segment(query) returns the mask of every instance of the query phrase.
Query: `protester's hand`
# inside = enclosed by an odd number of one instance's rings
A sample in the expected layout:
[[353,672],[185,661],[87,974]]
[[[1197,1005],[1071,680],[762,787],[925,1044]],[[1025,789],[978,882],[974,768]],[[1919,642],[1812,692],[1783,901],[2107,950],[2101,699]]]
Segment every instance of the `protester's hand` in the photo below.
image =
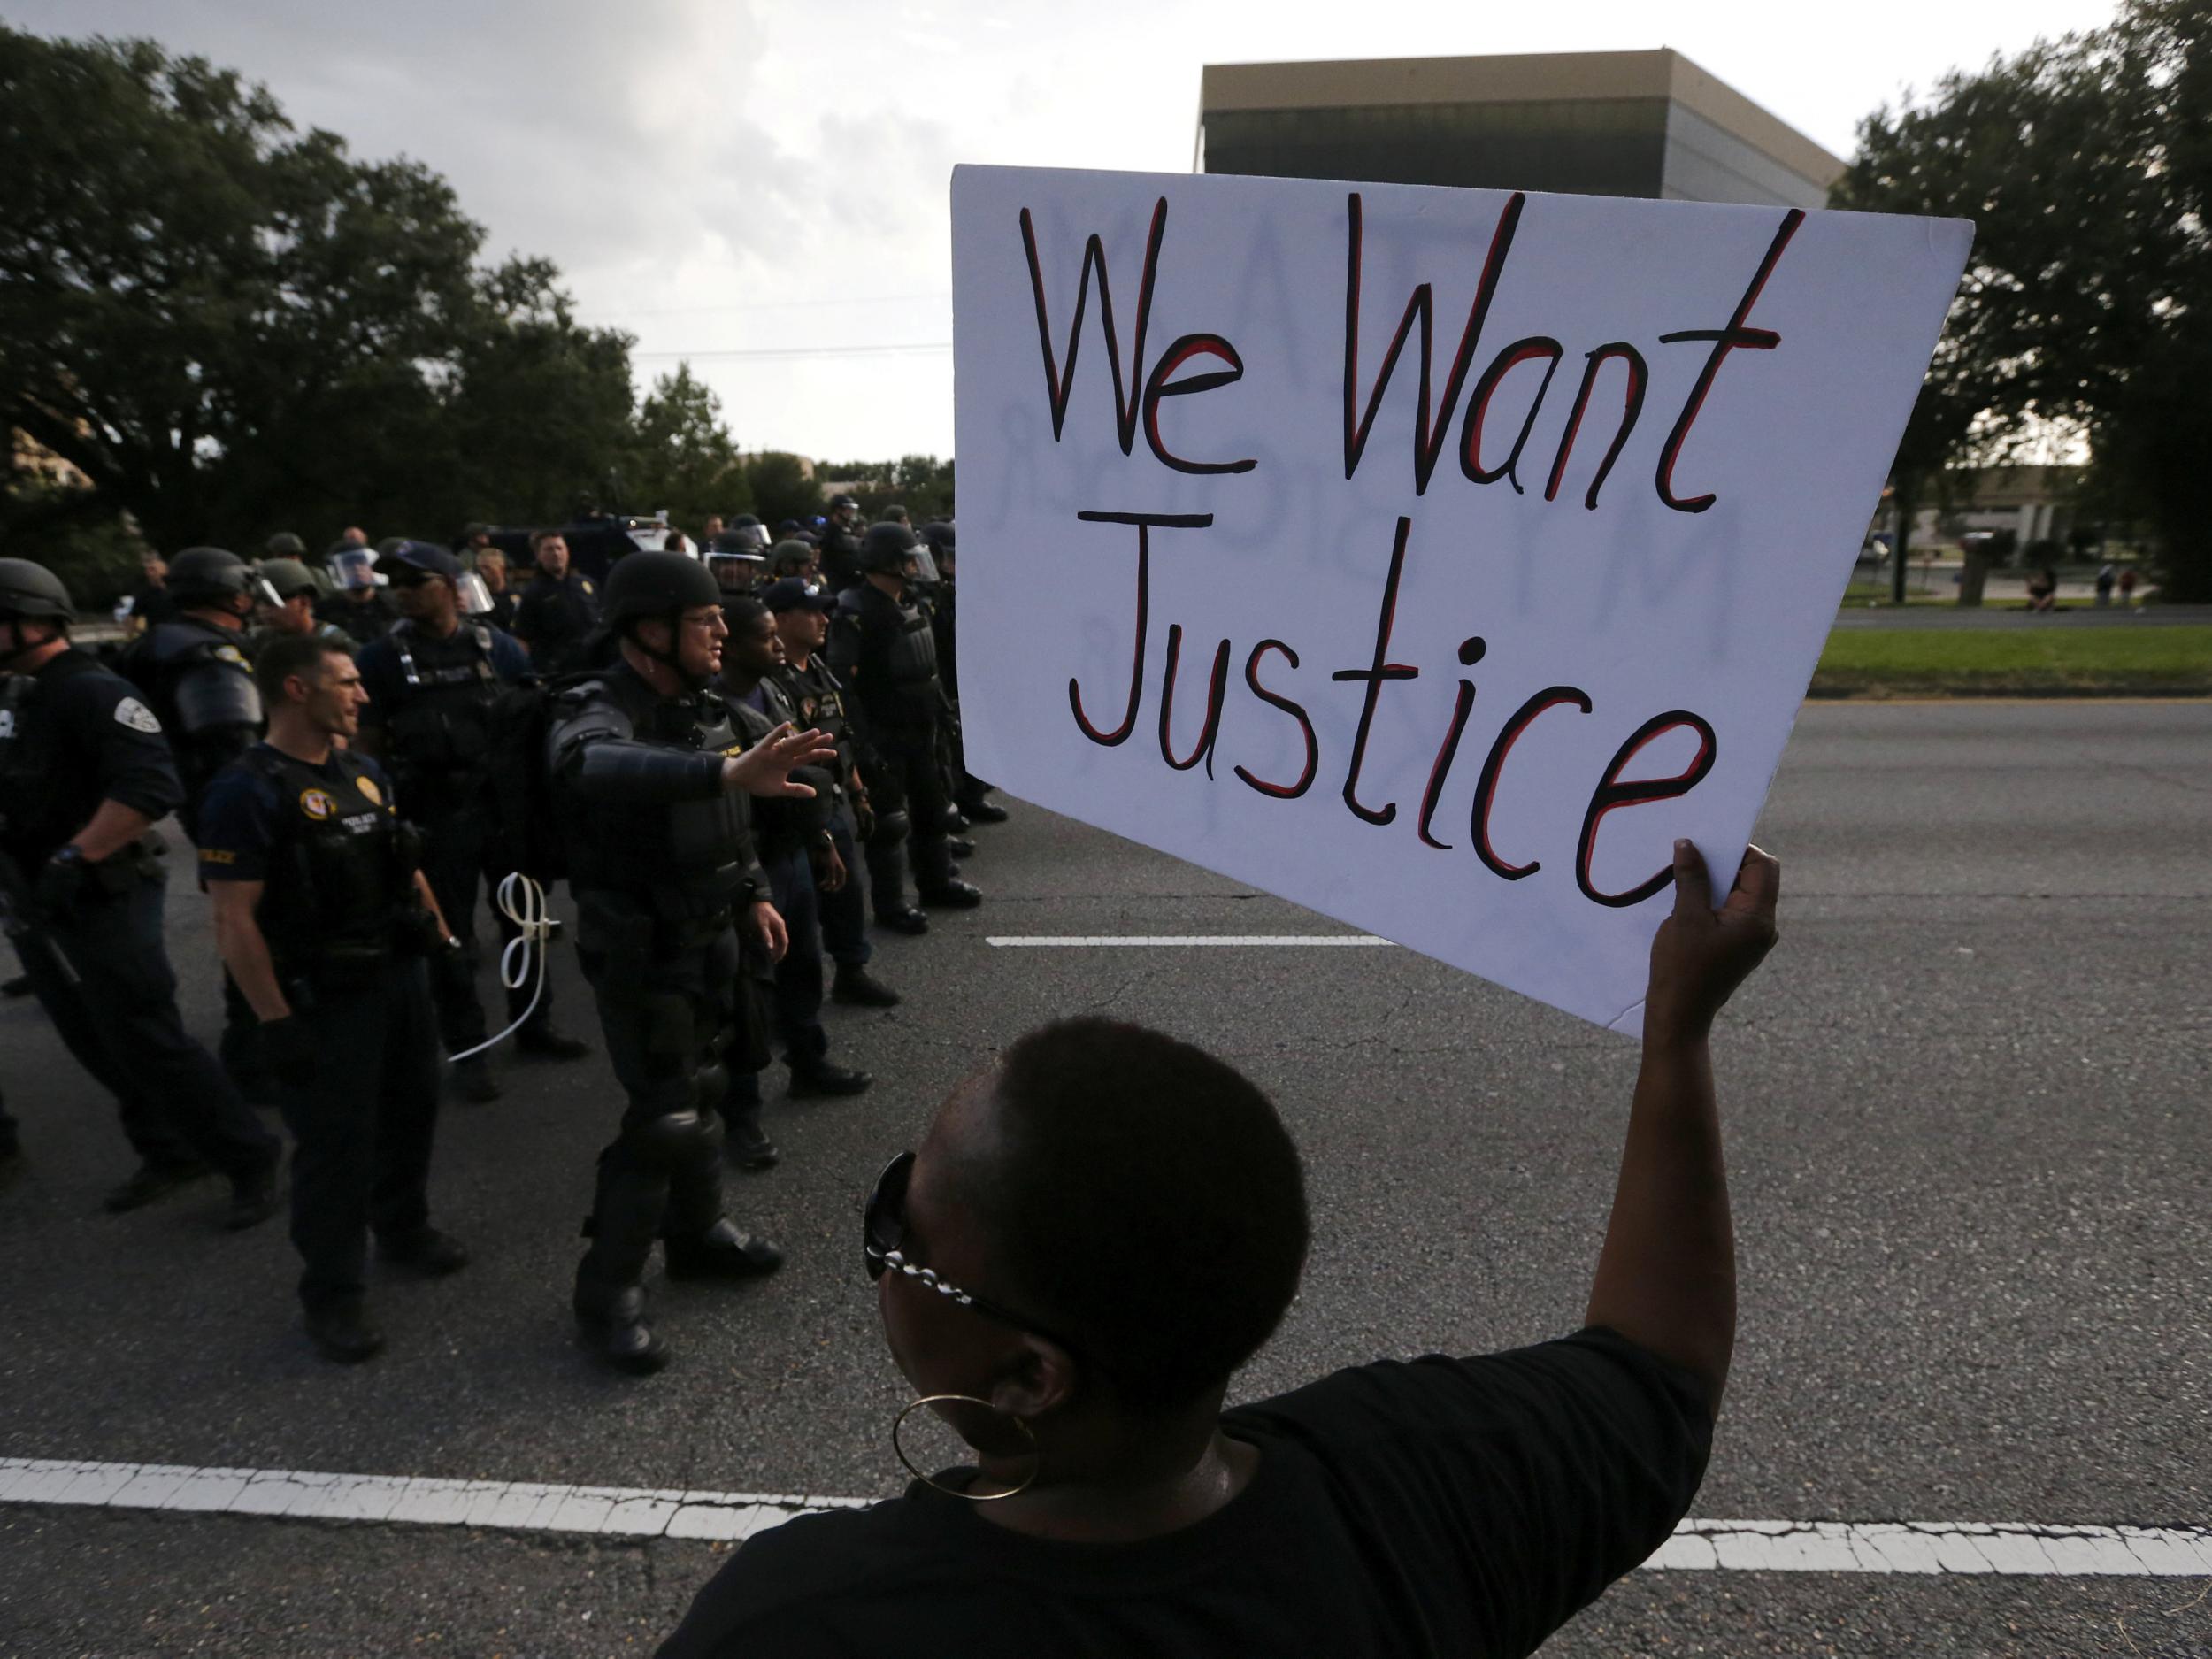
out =
[[815,792],[810,786],[794,781],[789,775],[795,767],[823,764],[835,758],[835,744],[818,728],[796,733],[788,722],[780,726],[744,753],[726,758],[723,772],[723,784],[765,798],[810,798]]
[[1647,1036],[1703,1038],[1717,1014],[1738,986],[1757,967],[1778,938],[1776,917],[1780,879],[1778,860],[1755,846],[1747,848],[1731,891],[1717,912],[1711,907],[1707,867],[1694,844],[1686,840],[1677,841],[1674,853],[1675,905],[1653,941],[1644,1023]]
[[280,1018],[263,1021],[259,1028],[269,1068],[281,1083],[295,1089],[305,1089],[313,1084],[316,1070],[316,1053],[311,1031],[296,1013],[288,1013]]
[[754,902],[751,910],[751,923],[756,937],[767,954],[772,964],[780,963],[788,949],[788,933],[786,922],[772,902],[764,900]]

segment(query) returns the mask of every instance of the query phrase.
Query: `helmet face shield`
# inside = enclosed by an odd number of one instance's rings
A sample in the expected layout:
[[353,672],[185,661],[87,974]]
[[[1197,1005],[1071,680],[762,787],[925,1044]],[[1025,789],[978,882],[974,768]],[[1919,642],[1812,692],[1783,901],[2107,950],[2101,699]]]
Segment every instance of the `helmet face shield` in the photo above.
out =
[[472,570],[462,573],[456,582],[456,593],[461,612],[465,616],[477,617],[488,614],[493,610],[493,601],[488,587],[480,574]]

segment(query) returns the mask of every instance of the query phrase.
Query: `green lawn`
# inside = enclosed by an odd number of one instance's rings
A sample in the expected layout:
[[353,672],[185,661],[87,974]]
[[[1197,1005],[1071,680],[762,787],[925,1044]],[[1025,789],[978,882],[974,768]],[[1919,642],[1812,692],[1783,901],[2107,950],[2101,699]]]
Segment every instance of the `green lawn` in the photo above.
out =
[[2024,621],[2021,630],[1854,630],[1832,633],[1812,684],[1816,693],[1892,693],[2188,692],[2212,695],[2212,626],[2039,628]]

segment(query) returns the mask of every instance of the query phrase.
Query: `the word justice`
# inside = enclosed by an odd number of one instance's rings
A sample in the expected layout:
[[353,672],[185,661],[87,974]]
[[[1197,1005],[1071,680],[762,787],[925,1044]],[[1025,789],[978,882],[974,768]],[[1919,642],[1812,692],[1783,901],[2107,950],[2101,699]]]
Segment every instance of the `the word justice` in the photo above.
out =
[[[1623,892],[1601,891],[1591,878],[1598,836],[1607,816],[1624,808],[1686,795],[1711,772],[1717,750],[1710,722],[1694,710],[1675,709],[1652,715],[1624,741],[1593,784],[1575,851],[1576,880],[1582,895],[1597,904],[1620,908],[1641,903],[1671,882],[1671,864]],[[1370,658],[1364,664],[1332,671],[1331,680],[1360,687],[1361,711],[1340,791],[1346,808],[1365,823],[1380,827],[1396,820],[1398,803],[1363,799],[1362,774],[1371,728],[1386,685],[1420,677],[1419,667],[1390,661],[1392,631],[1408,549],[1409,519],[1400,517],[1396,527]],[[1113,727],[1102,726],[1089,715],[1078,678],[1068,680],[1068,699],[1075,724],[1087,740],[1106,748],[1122,745],[1134,733],[1142,701],[1150,625],[1150,538],[1155,530],[1196,530],[1210,526],[1213,515],[1082,511],[1079,520],[1134,526],[1137,555],[1132,664],[1123,716]],[[1573,685],[1559,683],[1530,695],[1494,732],[1478,776],[1470,818],[1469,843],[1484,865],[1501,879],[1521,880],[1542,867],[1534,856],[1518,862],[1492,843],[1491,810],[1503,771],[1525,734],[1548,712],[1563,707],[1593,714],[1591,695]],[[1184,628],[1179,622],[1168,628],[1156,726],[1160,757],[1170,768],[1183,772],[1202,766],[1212,780],[1233,647],[1229,639],[1220,641],[1211,664],[1203,721],[1188,752],[1178,754],[1173,736],[1174,710]],[[1264,796],[1283,800],[1301,798],[1314,786],[1321,764],[1320,744],[1305,706],[1261,678],[1271,653],[1296,672],[1302,659],[1291,644],[1271,638],[1256,641],[1245,656],[1241,678],[1252,696],[1295,724],[1303,743],[1304,767],[1294,780],[1264,780],[1240,764],[1231,768],[1238,780]],[[1462,676],[1449,724],[1440,737],[1419,806],[1416,832],[1422,845],[1440,851],[1452,848],[1434,833],[1434,814],[1460,753],[1476,699],[1474,680]],[[1644,749],[1667,733],[1687,728],[1700,741],[1696,755],[1680,773],[1653,779],[1624,778]],[[1481,637],[1469,637],[1456,649],[1458,663],[1471,669],[1487,649]]]

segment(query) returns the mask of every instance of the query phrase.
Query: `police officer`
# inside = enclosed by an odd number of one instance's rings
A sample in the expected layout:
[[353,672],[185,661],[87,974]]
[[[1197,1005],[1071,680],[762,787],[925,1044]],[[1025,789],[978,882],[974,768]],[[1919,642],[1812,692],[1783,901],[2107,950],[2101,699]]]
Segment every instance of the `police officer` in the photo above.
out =
[[[171,564],[168,584],[173,611],[132,647],[124,668],[143,690],[170,741],[186,796],[178,808],[178,819],[195,845],[198,843],[197,813],[205,788],[216,774],[257,741],[264,714],[246,652],[245,622],[255,606],[255,584],[247,565],[234,554],[210,546],[182,550]],[[274,1087],[259,1048],[257,1021],[227,974],[223,987],[226,1025],[218,1053],[227,1071],[250,1098],[265,1103],[274,1100]]]
[[316,611],[322,592],[308,565],[294,557],[273,557],[263,560],[255,572],[256,618],[258,626],[247,636],[248,657],[256,659],[269,642],[278,638],[318,635],[351,649],[355,641],[334,625],[319,620]]
[[680,554],[642,550],[622,558],[610,579],[605,615],[620,654],[605,675],[560,693],[553,712],[547,755],[566,838],[580,964],[594,990],[611,1061],[628,1099],[619,1133],[601,1155],[589,1248],[578,1268],[572,1304],[585,1343],[617,1367],[643,1374],[665,1363],[667,1349],[648,1324],[642,1280],[655,1237],[663,1237],[671,1278],[741,1279],[773,1271],[782,1258],[774,1244],[740,1230],[722,1215],[719,1109],[726,1081],[717,1061],[735,1015],[741,925],[773,959],[781,956],[787,936],[751,845],[745,793],[804,795],[788,779],[793,766],[821,764],[833,752],[817,733],[780,733],[741,753],[731,708],[711,690],[726,633],[718,587],[703,565]]
[[0,877],[4,877],[8,925],[32,986],[71,1053],[119,1102],[124,1128],[142,1166],[105,1200],[111,1212],[134,1210],[216,1168],[231,1179],[230,1226],[250,1226],[274,1211],[280,1142],[262,1126],[214,1059],[186,1033],[174,1001],[175,979],[162,939],[166,874],[153,824],[180,803],[184,795],[159,722],[129,685],[67,639],[73,610],[65,587],[50,571],[25,559],[0,558]]
[[951,789],[956,810],[971,825],[1003,823],[1009,816],[1004,808],[987,799],[992,786],[967,772],[960,726],[956,639],[956,542],[955,525],[945,520],[922,526],[919,534],[932,552],[939,580],[930,593],[930,615],[939,656],[941,675],[953,710],[948,745]]
[[827,522],[821,527],[820,567],[833,591],[841,591],[859,582],[862,578],[861,557],[863,544],[861,515],[858,501],[848,494],[833,497]]
[[843,686],[822,653],[837,599],[818,583],[787,577],[765,589],[761,599],[773,615],[786,661],[775,676],[798,726],[819,728],[837,748],[837,757],[826,769],[831,781],[827,851],[819,857],[818,908],[825,950],[835,964],[831,999],[843,1004],[882,1008],[898,1005],[900,994],[867,972],[873,944],[868,940],[856,813],[864,807],[866,797]]
[[449,935],[415,862],[420,838],[400,820],[391,781],[373,760],[348,749],[365,695],[348,645],[308,633],[282,635],[258,657],[256,677],[270,714],[268,737],[216,779],[203,806],[201,864],[214,900],[218,942],[227,967],[262,1021],[266,1047],[284,1084],[283,1111],[295,1139],[291,1236],[305,1263],[299,1287],[310,1337],[325,1357],[347,1363],[371,1358],[385,1341],[365,1315],[364,1280],[369,1231],[373,1227],[380,1256],[417,1273],[443,1277],[466,1265],[466,1248],[430,1224],[426,1185],[439,1087],[439,1049],[422,957]]
[[[433,959],[433,992],[448,1053],[465,1055],[485,1041],[488,1032],[475,979],[480,956],[474,919],[480,879],[491,891],[512,866],[494,821],[490,786],[492,706],[504,692],[531,678],[532,664],[511,635],[461,613],[459,561],[445,549],[421,541],[402,541],[377,561],[403,612],[390,633],[360,649],[359,671],[369,696],[359,733],[363,749],[386,763],[426,842],[423,861],[428,881],[462,948]],[[534,1010],[516,1037],[521,1052],[571,1061],[589,1052],[587,1045],[551,1027],[551,980],[548,977]],[[455,1085],[469,1101],[488,1102],[502,1094],[483,1053],[457,1062]],[[520,1018],[535,988],[528,982],[507,991],[509,1020]],[[502,912],[498,922],[503,941],[518,930]]]
[[935,645],[928,618],[907,596],[910,566],[918,539],[909,527],[887,522],[870,526],[863,551],[864,580],[841,595],[839,617],[830,641],[832,665],[851,688],[861,712],[870,757],[868,778],[875,823],[866,844],[872,903],[878,924],[911,933],[926,931],[927,920],[905,902],[902,854],[910,846],[917,887],[925,907],[973,908],[983,899],[976,887],[957,879],[949,840],[949,803],[938,762],[939,726],[943,693],[938,676]]
[[596,584],[570,569],[570,550],[559,531],[541,530],[531,538],[536,573],[516,605],[515,633],[528,650],[533,666],[541,676],[549,679],[583,666],[586,641],[600,621],[600,597]]
[[[818,907],[818,858],[827,876],[833,848],[827,823],[837,794],[829,770],[808,767],[798,777],[815,792],[810,798],[762,801],[754,808],[756,853],[770,880],[772,900],[785,924],[788,946],[779,961],[753,951],[748,963],[765,992],[790,1071],[789,1094],[795,1098],[847,1096],[864,1092],[872,1080],[867,1072],[839,1066],[828,1060],[829,1038],[818,1018],[824,995],[823,945]],[[778,726],[800,726],[778,676],[787,662],[775,617],[762,600],[743,596],[724,603],[728,632],[718,687],[731,704],[745,746],[758,744]],[[731,1079],[726,1119],[730,1137],[729,1153],[743,1168],[766,1168],[778,1156],[760,1125],[759,1075],[769,1056],[741,1043],[725,1055]]]
[[257,741],[264,715],[245,651],[244,626],[255,605],[251,573],[242,559],[225,549],[200,546],[181,551],[171,564],[167,587],[174,613],[154,626],[127,658],[127,667],[145,693],[170,740],[186,799],[178,810],[180,821],[196,843],[196,813],[200,796],[217,772]]
[[[380,637],[398,619],[399,612],[378,584],[374,572],[375,554],[368,547],[348,541],[331,549],[327,558],[335,591],[326,597],[319,610],[321,618],[342,629],[361,645]],[[348,531],[349,538],[362,534],[357,531]]]

